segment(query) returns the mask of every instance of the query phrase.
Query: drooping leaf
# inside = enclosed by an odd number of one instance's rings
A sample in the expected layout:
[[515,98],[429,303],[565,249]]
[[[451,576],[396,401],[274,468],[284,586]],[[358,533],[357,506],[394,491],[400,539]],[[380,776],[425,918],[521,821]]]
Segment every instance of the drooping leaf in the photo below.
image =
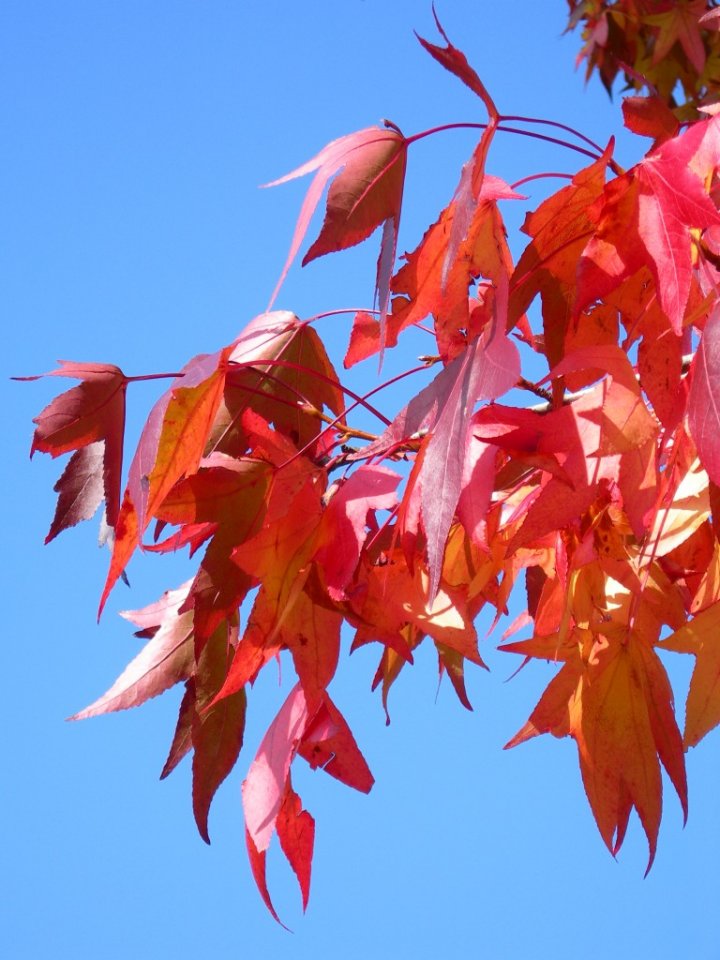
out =
[[707,322],[692,365],[692,378],[687,410],[690,431],[703,465],[715,484],[720,483],[720,313],[714,309]]
[[374,779],[364,758],[344,718],[327,694],[324,701],[313,716],[309,718],[297,751],[314,768],[321,767],[325,772],[349,786],[368,794],[374,783]]
[[115,526],[119,509],[125,417],[125,396],[128,379],[118,367],[109,364],[60,361],[60,369],[39,376],[16,379],[35,380],[42,376],[63,376],[81,379],[81,384],[57,396],[34,420],[37,425],[32,443],[31,456],[37,449],[55,457],[70,451],[76,451],[55,488],[59,495],[58,505],[46,543],[53,539],[58,533],[82,520],[92,517],[104,496],[106,522],[111,527]]
[[696,746],[703,737],[720,723],[720,632],[718,628],[720,615],[720,601],[707,607],[691,620],[658,645],[662,648],[676,652],[693,654],[696,658],[696,665],[692,675],[687,699],[684,743],[686,748]]
[[192,616],[180,611],[188,592],[189,582],[175,590],[167,591],[160,600],[140,610],[124,612],[123,616],[141,628],[141,632],[149,631],[151,639],[103,696],[70,718],[76,720],[137,706],[191,676],[195,667],[192,636]]
[[330,597],[335,600],[345,599],[345,590],[357,565],[365,538],[367,522],[372,512],[379,510],[389,510],[397,505],[396,489],[402,478],[396,473],[380,465],[361,465],[334,493],[325,510],[319,534],[319,545],[314,559],[321,566]]
[[272,304],[301,245],[313,213],[329,180],[335,176],[328,193],[325,221],[319,235],[303,259],[303,266],[319,256],[355,245],[370,236],[379,225],[384,224],[382,246],[378,263],[377,288],[381,317],[386,315],[389,296],[388,281],[395,255],[406,164],[406,140],[397,129],[371,127],[335,140],[309,161],[288,174],[265,186],[275,186],[317,170],[303,203],[292,240],[288,257],[271,300]]
[[[655,855],[662,805],[661,763],[667,769],[687,817],[687,789],[682,742],[675,718],[670,682],[651,644],[657,642],[662,623],[650,615],[652,600],[640,615],[632,591],[606,573],[602,564],[584,563],[572,576],[563,598],[564,610],[558,633],[506,645],[502,649],[530,656],[564,661],[563,667],[547,689],[524,728],[506,745],[511,747],[543,732],[560,737],[570,735],[576,740],[584,786],[603,839],[614,856],[623,842],[631,809],[636,808],[649,843],[649,870]],[[632,607],[635,611],[633,627],[629,623]]]
[[212,422],[222,395],[226,354],[221,351],[213,355],[196,357],[185,367],[173,386],[156,404],[149,416],[130,467],[128,483],[119,514],[110,568],[100,603],[101,611],[112,588],[138,545],[147,526],[164,498],[179,479],[195,470],[204,452]]
[[217,703],[212,702],[224,681],[232,654],[228,627],[220,626],[201,651],[195,676],[191,680],[195,693],[191,732],[193,752],[193,786],[192,790],[194,815],[201,836],[209,844],[208,816],[211,803],[217,789],[234,767],[243,743],[246,707],[246,696],[244,688]]
[[291,763],[305,729],[308,719],[307,707],[302,689],[299,684],[293,688],[264,737],[242,787],[242,797],[247,831],[257,851],[263,853],[268,849],[282,803]]
[[293,790],[289,781],[277,820],[277,831],[282,850],[296,875],[301,890],[303,910],[307,909],[310,887],[311,869],[314,844],[315,823],[313,818],[302,806],[300,798]]
[[105,496],[104,474],[105,445],[104,441],[98,440],[79,449],[71,457],[63,473],[54,486],[54,490],[58,495],[56,511],[45,544],[49,543],[59,533],[83,520],[91,519]]

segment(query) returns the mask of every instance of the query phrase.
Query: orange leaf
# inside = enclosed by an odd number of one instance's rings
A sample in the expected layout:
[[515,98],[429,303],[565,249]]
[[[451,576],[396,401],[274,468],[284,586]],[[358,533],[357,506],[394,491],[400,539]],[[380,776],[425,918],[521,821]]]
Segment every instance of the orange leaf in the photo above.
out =
[[[581,660],[577,648],[549,686],[525,726],[506,746],[511,747],[541,733],[552,733],[556,736],[570,735],[576,740],[584,786],[603,840],[613,854],[617,854],[624,838],[631,809],[636,808],[649,843],[649,870],[655,855],[662,805],[661,761],[668,772],[687,817],[687,790],[682,742],[674,716],[671,688],[663,666],[649,644],[634,634],[628,641],[612,640],[585,631],[580,633],[586,652]],[[510,645],[516,652],[523,652],[524,643]]]
[[691,620],[658,645],[662,648],[676,652],[693,654],[696,658],[696,664],[692,676],[687,699],[684,741],[686,748],[694,746],[711,730],[720,724],[720,602],[716,602],[699,613]]

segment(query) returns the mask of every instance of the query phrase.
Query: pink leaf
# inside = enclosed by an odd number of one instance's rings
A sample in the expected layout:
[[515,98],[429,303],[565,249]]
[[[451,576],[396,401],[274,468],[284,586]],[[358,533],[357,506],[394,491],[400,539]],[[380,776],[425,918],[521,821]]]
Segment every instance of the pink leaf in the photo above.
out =
[[345,588],[351,579],[358,562],[366,534],[365,529],[369,514],[378,509],[391,510],[397,503],[396,489],[401,479],[397,473],[379,465],[362,465],[342,485],[329,502],[323,517],[321,533],[321,545],[313,558],[322,566],[329,595],[336,601],[346,599]]
[[494,399],[513,387],[519,377],[520,361],[517,348],[504,334],[507,306],[507,284],[503,283],[504,292],[498,288],[496,320],[485,328],[484,333],[452,361],[402,410],[378,439],[363,449],[362,457],[385,455],[409,438],[425,432],[432,433],[415,485],[406,496],[406,507],[410,516],[418,516],[408,498],[420,497],[422,519],[427,539],[428,563],[431,575],[429,596],[431,601],[437,591],[445,543],[460,495],[465,460],[468,448],[467,437],[475,404],[481,399]]
[[276,823],[289,773],[291,762],[296,752],[308,718],[306,702],[302,687],[298,683],[293,689],[266,733],[242,787],[242,800],[248,834],[257,850],[262,853],[268,848]]
[[381,253],[378,265],[378,287],[381,297],[381,312],[386,311],[389,294],[389,279],[393,264],[402,197],[406,158],[405,139],[398,130],[370,127],[333,141],[309,161],[288,174],[264,186],[275,186],[317,170],[303,202],[291,243],[289,254],[270,301],[272,305],[306,234],[311,219],[329,179],[336,176],[328,192],[325,221],[318,237],[303,259],[303,265],[320,256],[352,246],[367,238],[380,224],[385,223]]
[[103,467],[105,444],[104,440],[98,440],[77,450],[70,459],[63,473],[55,485],[53,490],[59,495],[55,513],[49,532],[45,539],[46,545],[63,530],[75,525],[80,521],[92,518],[104,496]]
[[123,616],[141,628],[141,632],[154,631],[152,638],[127,667],[107,692],[92,704],[68,719],[76,720],[137,706],[190,676],[195,666],[192,636],[192,612],[179,613],[190,585],[190,580],[178,589],[167,591],[160,600],[140,610],[123,612]]
[[688,416],[690,432],[697,449],[702,465],[715,483],[720,485],[720,314],[716,308],[709,316],[692,365],[692,380],[688,402]]

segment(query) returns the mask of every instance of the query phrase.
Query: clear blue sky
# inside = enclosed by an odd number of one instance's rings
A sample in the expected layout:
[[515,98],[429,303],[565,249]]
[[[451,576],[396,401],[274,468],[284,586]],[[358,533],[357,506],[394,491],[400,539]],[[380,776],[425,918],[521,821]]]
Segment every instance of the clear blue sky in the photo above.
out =
[[[378,781],[369,798],[299,766],[294,781],[318,825],[310,910],[303,918],[293,877],[280,857],[271,858],[270,881],[278,910],[295,932],[287,935],[266,913],[251,878],[244,847],[239,783],[292,678],[262,678],[251,695],[246,750],[210,812],[211,848],[199,839],[192,820],[188,763],[162,783],[157,780],[174,727],[179,690],[136,710],[73,725],[63,721],[106,689],[138,647],[117,610],[145,605],[186,576],[183,562],[141,558],[130,569],[132,588],[117,587],[99,629],[93,620],[108,560],[95,546],[95,522],[43,547],[60,466],[41,456],[28,463],[32,418],[66,381],[12,384],[7,377],[49,371],[57,358],[114,362],[133,375],[175,369],[189,357],[227,343],[266,303],[283,264],[305,182],[260,192],[257,185],[284,174],[336,137],[389,117],[408,134],[447,121],[482,120],[477,100],[421,50],[411,30],[435,38],[429,4],[410,0],[202,1],[5,0],[0,15],[3,367],[0,386],[6,434],[3,473],[4,657],[0,941],[9,960],[223,956],[385,958],[646,958],[717,958],[717,881],[720,858],[717,732],[689,755],[690,821],[684,831],[679,804],[669,789],[657,861],[645,881],[646,845],[636,818],[617,864],[603,846],[583,794],[573,742],[542,738],[511,752],[500,749],[525,720],[553,671],[542,664],[505,683],[518,661],[481,642],[492,673],[471,670],[468,685],[475,712],[464,712],[446,684],[436,697],[436,663],[429,647],[392,691],[390,728],[370,684],[378,651],[365,648],[343,663],[332,693],[348,719]],[[439,0],[439,13],[451,38],[465,50],[503,111],[562,120],[604,143],[619,127],[619,114],[595,80],[586,91],[573,63],[579,39],[562,36],[566,4]],[[466,133],[450,133],[417,145],[411,157],[400,248],[410,250],[451,193],[473,140]],[[301,314],[371,303],[376,246],[293,270],[277,304]],[[584,161],[568,152],[505,136],[494,149],[488,170],[509,181],[540,170],[575,171]],[[132,437],[156,395],[152,384],[137,385],[129,399]],[[338,357],[345,346],[347,321],[336,317],[319,327]],[[637,160],[640,146],[620,134],[620,162]],[[354,381],[368,387],[377,373],[372,363],[360,368]],[[687,676],[669,660],[682,703]],[[388,373],[412,364],[408,354],[388,360]],[[531,184],[528,204],[536,205],[545,187]],[[524,208],[507,219],[516,228]]]

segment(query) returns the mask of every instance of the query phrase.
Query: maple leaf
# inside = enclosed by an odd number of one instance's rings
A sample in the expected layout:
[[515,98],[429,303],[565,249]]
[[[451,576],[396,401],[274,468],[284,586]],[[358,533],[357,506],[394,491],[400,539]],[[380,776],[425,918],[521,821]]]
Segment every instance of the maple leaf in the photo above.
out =
[[687,407],[688,420],[690,432],[703,465],[714,482],[720,482],[720,358],[720,315],[716,307],[710,314],[692,364],[692,378]]
[[271,901],[265,878],[265,855],[274,832],[278,830],[283,848],[299,880],[303,898],[303,905],[307,904],[315,822],[305,811],[300,812],[300,800],[290,787],[290,766],[296,754],[300,753],[313,768],[321,766],[331,775],[364,792],[371,790],[373,779],[342,716],[328,696],[310,712],[301,685],[297,684],[290,693],[265,735],[242,787],[242,798],[246,824],[246,837],[253,873],[262,896],[273,916],[280,922]]
[[69,719],[76,720],[137,706],[193,675],[195,664],[192,637],[192,614],[180,612],[189,588],[189,582],[175,590],[167,591],[160,600],[140,610],[123,612],[123,616],[141,628],[140,636],[151,636],[150,640],[103,696]]
[[383,223],[382,241],[377,270],[376,290],[380,309],[382,327],[389,303],[389,281],[395,257],[406,164],[406,141],[396,128],[371,127],[335,140],[329,144],[313,158],[290,173],[266,185],[275,186],[317,170],[301,208],[287,259],[271,300],[272,305],[303,240],[313,213],[329,180],[334,176],[328,193],[325,219],[319,235],[302,260],[303,266],[324,254],[348,248],[365,240]]
[[202,649],[194,676],[187,682],[193,697],[193,710],[191,722],[191,737],[193,752],[192,774],[193,778],[192,796],[194,813],[199,832],[206,842],[210,842],[207,823],[210,806],[217,789],[233,768],[243,744],[247,698],[244,689],[218,703],[213,702],[225,678],[233,652],[229,625],[222,623]]
[[300,797],[293,791],[289,777],[285,793],[276,821],[277,832],[282,850],[296,875],[301,890],[303,910],[307,908],[309,897],[311,875],[312,855],[314,844],[315,822],[311,815],[303,809]]
[[298,754],[308,762],[312,769],[322,768],[326,773],[360,792],[367,793],[372,789],[374,779],[345,719],[327,694],[315,712],[309,716],[301,739],[298,745]]
[[364,449],[362,457],[387,453],[407,439],[422,433],[429,433],[423,456],[416,466],[415,478],[404,500],[411,519],[407,529],[416,530],[416,521],[421,514],[427,541],[427,551],[431,577],[430,597],[437,591],[445,543],[460,495],[469,432],[475,404],[481,399],[494,399],[513,387],[519,374],[519,355],[515,346],[505,335],[503,302],[498,305],[498,317],[482,334],[438,374],[434,381],[420,392],[404,410],[400,412],[379,439]]
[[720,601],[706,608],[664,640],[658,644],[661,648],[680,653],[693,654],[696,658],[696,665],[691,678],[687,699],[684,742],[686,748],[696,746],[703,737],[720,723],[720,644],[718,640],[718,626],[720,614]]
[[31,457],[37,449],[54,457],[76,450],[54,488],[59,494],[56,512],[45,542],[49,542],[63,530],[93,516],[102,499],[105,498],[105,521],[111,528],[115,526],[119,512],[125,414],[125,393],[129,380],[118,367],[109,364],[60,361],[60,369],[36,376],[15,379],[35,380],[45,376],[62,376],[80,379],[81,384],[55,397],[34,421],[37,425],[31,448]]
[[592,233],[592,223],[588,215],[589,208],[603,191],[607,166],[610,160],[612,143],[599,159],[573,177],[572,184],[562,189],[542,203],[538,209],[526,217],[522,230],[532,238],[516,265],[510,281],[509,325],[516,323],[538,293],[542,296],[545,352],[551,365],[562,358],[567,327],[570,321],[568,305],[575,297],[578,270],[577,259]]
[[444,48],[430,42],[416,34],[421,45],[429,52],[431,56],[445,68],[456,76],[485,102],[489,99],[486,89],[479,76],[469,64],[465,55],[450,42],[433,7],[433,15],[437,29],[447,44]]
[[705,62],[705,49],[702,40],[698,21],[706,11],[705,0],[682,0],[667,6],[667,10],[656,14],[647,14],[642,18],[646,24],[659,28],[653,54],[653,63],[658,64],[666,57],[675,43],[679,43],[697,72],[702,73]]
[[625,125],[636,134],[653,138],[656,146],[677,134],[679,127],[677,119],[663,99],[656,95],[648,97],[624,97],[622,107]]
[[672,693],[664,668],[649,644],[637,634],[622,638],[605,626],[603,635],[580,626],[575,630],[576,643],[562,644],[557,636],[503,645],[501,649],[529,656],[565,660],[564,666],[550,684],[524,727],[505,745],[508,749],[544,732],[558,737],[571,736],[576,740],[584,786],[601,835],[613,856],[622,846],[631,810],[636,807],[649,843],[649,871],[655,855],[662,808],[661,762],[667,769],[687,817],[687,790],[681,738],[674,717]]
[[521,195],[517,194],[498,178],[486,175],[475,199],[465,198],[466,210],[457,196],[428,230],[416,250],[405,256],[405,263],[392,279],[391,287],[395,297],[389,324],[390,343],[395,342],[399,331],[433,314],[439,349],[444,357],[452,360],[473,337],[468,331],[470,320],[469,286],[481,275],[500,285],[513,267],[505,238],[503,222],[497,207],[498,199],[521,199]]
[[351,579],[358,563],[365,538],[365,529],[371,513],[379,509],[389,510],[395,507],[398,502],[395,491],[401,479],[397,473],[379,465],[362,465],[334,492],[324,513],[318,537],[319,544],[314,559],[323,570],[329,596],[334,600],[346,599],[345,590]]
[[357,628],[352,649],[372,641],[379,641],[385,648],[374,686],[383,679],[383,702],[386,709],[389,689],[404,665],[413,662],[413,651],[426,635],[431,637],[435,644],[442,664],[450,671],[451,680],[465,707],[470,707],[462,680],[462,663],[465,658],[480,666],[485,666],[478,650],[477,635],[472,621],[476,610],[470,603],[467,586],[442,580],[433,599],[429,599],[429,579],[427,571],[417,562],[413,571],[409,569],[402,551],[397,547],[391,552],[384,552],[385,562],[379,566],[366,561],[359,570],[356,585],[350,597],[351,610],[345,615]]
[[696,155],[703,150],[703,143],[714,141],[716,119],[697,124],[689,131],[662,144],[630,171],[609,184],[589,212],[596,225],[594,234],[583,251],[578,271],[578,288],[575,310],[576,314],[593,301],[603,297],[644,265],[649,267],[654,277],[660,304],[677,336],[682,333],[693,273],[691,230],[706,230],[720,223],[720,216],[692,164]]

